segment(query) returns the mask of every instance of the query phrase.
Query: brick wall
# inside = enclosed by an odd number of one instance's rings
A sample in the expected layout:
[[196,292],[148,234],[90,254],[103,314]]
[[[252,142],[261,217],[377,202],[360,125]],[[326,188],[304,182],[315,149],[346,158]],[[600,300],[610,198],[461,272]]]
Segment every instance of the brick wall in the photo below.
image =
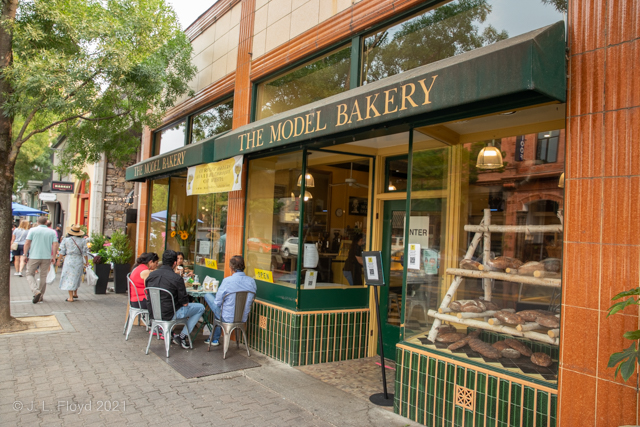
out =
[[631,342],[622,338],[623,332],[638,329],[638,309],[632,307],[610,318],[605,317],[613,295],[639,285],[640,243],[640,152],[640,79],[636,78],[640,55],[640,2],[633,0],[571,0],[569,4],[569,81],[567,129],[566,199],[562,328],[559,389],[559,420],[561,426],[619,426],[639,423],[640,408],[635,376],[627,383],[613,376],[614,369],[607,368],[608,356],[629,346]]

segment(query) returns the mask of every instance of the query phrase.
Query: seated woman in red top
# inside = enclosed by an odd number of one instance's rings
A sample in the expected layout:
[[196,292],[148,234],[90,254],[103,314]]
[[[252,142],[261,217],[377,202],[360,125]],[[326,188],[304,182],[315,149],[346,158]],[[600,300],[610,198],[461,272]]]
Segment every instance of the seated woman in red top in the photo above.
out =
[[138,257],[130,275],[131,280],[135,289],[130,289],[130,301],[131,307],[138,308],[147,309],[147,303],[146,296],[144,292],[145,288],[145,281],[149,274],[158,267],[159,261],[159,256],[155,253],[144,253],[139,257]]

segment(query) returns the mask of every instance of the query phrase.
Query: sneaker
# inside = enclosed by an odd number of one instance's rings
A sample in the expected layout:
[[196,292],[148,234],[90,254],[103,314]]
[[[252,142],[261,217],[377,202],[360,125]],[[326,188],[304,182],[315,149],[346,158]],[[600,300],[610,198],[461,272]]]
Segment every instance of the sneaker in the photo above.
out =
[[13,274],[15,275],[13,276],[21,276],[21,273],[17,272]]
[[42,294],[40,293],[36,295],[35,295],[32,300],[32,303],[35,304],[39,302],[42,297]]
[[181,340],[180,335],[176,334],[173,337],[173,341],[176,345],[180,345],[185,349],[190,349],[188,341],[186,339],[182,339]]
[[[214,340],[211,342],[211,346],[217,346],[219,345],[219,341],[218,340]],[[204,343],[207,345],[209,345],[210,338],[207,338]]]

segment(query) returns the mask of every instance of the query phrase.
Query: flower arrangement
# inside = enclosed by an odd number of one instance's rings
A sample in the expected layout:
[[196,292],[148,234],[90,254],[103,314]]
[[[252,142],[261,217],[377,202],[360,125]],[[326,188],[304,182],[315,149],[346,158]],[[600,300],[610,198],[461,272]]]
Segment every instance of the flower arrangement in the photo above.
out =
[[180,247],[181,246],[189,246],[193,240],[195,236],[196,220],[184,217],[176,224],[176,228],[171,232],[170,236],[176,239]]
[[128,264],[131,260],[133,256],[133,251],[130,244],[128,236],[121,231],[115,231],[111,237],[110,241],[104,244],[109,261],[115,264]]

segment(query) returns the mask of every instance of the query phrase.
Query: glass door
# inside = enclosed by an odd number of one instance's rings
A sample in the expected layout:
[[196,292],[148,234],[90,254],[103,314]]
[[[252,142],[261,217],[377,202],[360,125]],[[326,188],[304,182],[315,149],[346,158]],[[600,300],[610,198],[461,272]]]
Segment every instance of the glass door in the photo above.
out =
[[398,200],[396,201],[385,201],[384,205],[383,222],[382,261],[386,280],[388,285],[381,288],[380,301],[380,310],[382,325],[382,331],[385,357],[395,361],[395,348],[400,338],[401,315],[403,303],[403,280],[404,244],[404,236],[406,212],[406,200]]

